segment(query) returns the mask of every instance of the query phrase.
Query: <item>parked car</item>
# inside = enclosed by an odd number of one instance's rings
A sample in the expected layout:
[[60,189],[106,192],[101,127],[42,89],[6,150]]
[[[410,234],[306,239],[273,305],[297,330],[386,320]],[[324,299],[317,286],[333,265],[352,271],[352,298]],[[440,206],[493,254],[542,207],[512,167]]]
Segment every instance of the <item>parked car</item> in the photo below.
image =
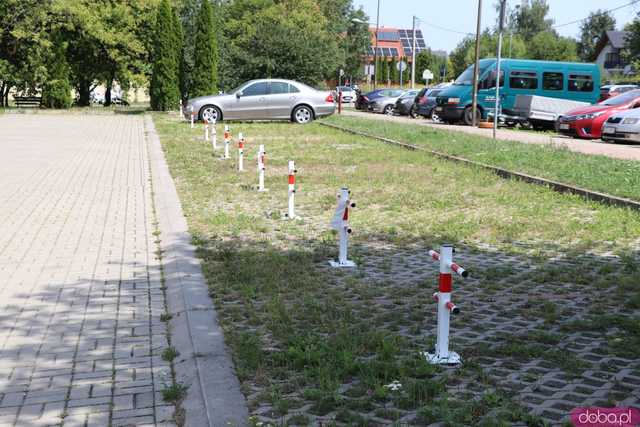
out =
[[356,98],[356,92],[352,87],[348,86],[339,86],[336,88],[336,92],[339,96],[341,93],[341,98],[340,98],[343,103],[349,103],[355,100]]
[[602,139],[605,141],[616,142],[631,142],[640,143],[640,108],[619,112],[613,115],[604,123],[602,133]]
[[436,106],[436,101],[437,97],[446,87],[450,86],[450,83],[442,83],[432,88],[425,89],[419,93],[417,97],[416,108],[416,112],[417,114],[426,118],[433,118],[437,120],[438,116],[433,114],[435,113],[433,111]]
[[574,137],[589,139],[595,139],[600,138],[603,125],[609,117],[619,112],[640,107],[640,90],[636,89],[608,99],[597,104],[575,109],[568,112],[557,120],[557,131],[562,134]]
[[365,111],[369,110],[369,102],[383,96],[390,96],[398,91],[395,89],[377,89],[377,90],[369,92],[368,93],[359,95],[357,99],[356,98],[355,108],[359,110],[365,110]]
[[628,91],[640,88],[639,86],[632,84],[625,84],[623,85],[605,85],[601,87],[600,91],[600,95],[599,102],[603,101],[609,98],[619,95]]
[[417,114],[415,110],[415,104],[416,98],[420,91],[418,90],[409,90],[398,98],[395,104],[394,109],[394,114],[404,115],[408,115],[413,118],[417,118]]
[[316,118],[334,114],[336,106],[333,94],[328,91],[319,91],[299,82],[280,79],[259,79],[249,81],[230,91],[219,95],[202,96],[188,100],[184,110],[185,117],[189,118],[190,111],[197,112],[197,120],[289,120],[302,124],[307,123]]
[[406,92],[400,89],[391,89],[386,91],[385,91],[383,95],[375,98],[369,101],[368,107],[368,111],[379,113],[388,114],[390,115],[394,113],[395,104],[398,99]]
[[[502,88],[500,92],[502,113],[506,115],[516,115],[513,111],[517,95],[531,95],[585,102],[591,104],[596,103],[600,95],[600,70],[596,64],[575,63],[518,59],[503,59],[501,63],[500,83]],[[489,58],[480,60],[479,67],[478,106],[476,112],[472,112],[472,85],[474,66],[470,66],[457,78],[453,84],[438,95],[435,113],[447,122],[463,121],[467,124],[472,124],[473,116],[486,118],[495,108],[496,60]]]

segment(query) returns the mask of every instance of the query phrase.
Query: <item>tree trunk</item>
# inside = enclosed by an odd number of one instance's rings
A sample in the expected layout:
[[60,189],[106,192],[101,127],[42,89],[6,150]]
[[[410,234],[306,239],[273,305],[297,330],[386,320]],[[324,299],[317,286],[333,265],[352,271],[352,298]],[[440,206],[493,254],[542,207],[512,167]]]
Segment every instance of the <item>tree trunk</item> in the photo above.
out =
[[107,83],[105,92],[104,105],[105,107],[109,107],[111,104],[111,99],[112,83]]
[[9,106],[8,96],[11,88],[11,83],[7,83],[5,88],[4,89],[4,106],[8,108]]
[[78,106],[90,106],[90,82],[85,79],[81,79],[79,83],[78,91],[79,95]]
[[5,82],[2,82],[2,85],[0,85],[0,107],[4,107],[5,105],[4,99],[5,87]]

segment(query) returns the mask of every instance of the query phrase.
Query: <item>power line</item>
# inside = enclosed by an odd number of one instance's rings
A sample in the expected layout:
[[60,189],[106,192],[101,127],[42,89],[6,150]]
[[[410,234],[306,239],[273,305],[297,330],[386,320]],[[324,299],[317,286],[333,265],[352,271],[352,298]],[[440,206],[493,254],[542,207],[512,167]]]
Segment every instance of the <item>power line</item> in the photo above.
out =
[[[444,27],[434,24],[428,22],[423,20],[420,20],[421,23],[434,28],[453,33],[464,35],[475,35],[472,33],[462,32]],[[640,0],[636,0],[636,1],[640,1]]]
[[[608,13],[613,12],[632,5],[638,3],[640,0],[634,0],[630,2],[612,9],[605,10],[602,12]],[[589,17],[585,17],[585,18],[557,25],[553,25],[552,28],[558,28],[571,25],[585,21],[590,18]]]

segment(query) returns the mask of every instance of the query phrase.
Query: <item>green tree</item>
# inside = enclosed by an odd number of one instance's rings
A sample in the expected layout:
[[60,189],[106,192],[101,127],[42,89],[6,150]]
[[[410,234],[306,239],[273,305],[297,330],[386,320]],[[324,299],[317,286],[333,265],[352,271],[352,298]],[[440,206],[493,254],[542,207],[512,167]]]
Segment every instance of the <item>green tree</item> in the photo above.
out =
[[0,0],[0,106],[8,104],[8,92],[13,89],[23,94],[36,94],[40,85],[46,80],[47,71],[46,64],[47,52],[51,44],[49,40],[50,28],[50,11],[46,3],[34,0]]
[[531,59],[558,61],[578,61],[577,50],[577,43],[571,38],[560,36],[553,31],[545,31],[535,35],[528,44],[527,51]]
[[224,37],[221,73],[226,88],[254,78],[275,77],[294,79],[313,85],[336,76],[335,72],[343,60],[340,55],[337,35],[330,31],[329,24],[316,1],[312,0],[237,0],[225,4],[224,13]]
[[389,62],[390,74],[390,83],[393,84],[398,84],[399,82],[399,77],[397,67],[397,62],[395,57],[392,57],[390,63]]
[[595,50],[597,45],[606,31],[615,29],[616,21],[610,12],[603,10],[597,10],[596,12],[592,12],[584,22],[580,26],[581,33],[578,45],[578,54],[583,61],[593,61],[595,58]]
[[72,102],[71,95],[71,85],[69,79],[69,67],[66,58],[66,53],[64,44],[60,37],[57,37],[54,44],[48,66],[48,74],[47,79],[42,88],[42,103],[45,107],[52,108],[69,108]]
[[186,71],[185,67],[186,67],[184,47],[184,34],[181,20],[177,11],[174,11],[173,18],[173,26],[175,30],[174,39],[176,62],[178,65],[178,81],[180,96],[181,100],[186,98]]
[[200,10],[197,19],[195,42],[194,67],[191,75],[192,82],[190,89],[190,96],[198,96],[214,94],[217,90],[218,84],[218,59],[217,38],[214,32],[214,21],[213,12],[210,0],[202,0]]
[[625,31],[627,32],[625,49],[623,50],[623,54],[626,60],[633,64],[635,70],[640,69],[640,11],[635,19],[625,26]]
[[175,50],[175,43],[174,14],[171,6],[168,0],[162,0],[159,6],[156,20],[155,37],[154,43],[155,49],[153,56],[153,66],[150,90],[151,106],[152,109],[162,111],[168,110],[177,103],[179,97],[177,56]]
[[529,41],[538,33],[551,30],[553,23],[552,19],[547,18],[549,7],[547,0],[529,0],[522,3],[520,7],[512,9],[510,15],[510,25],[515,32],[522,36],[525,41]]

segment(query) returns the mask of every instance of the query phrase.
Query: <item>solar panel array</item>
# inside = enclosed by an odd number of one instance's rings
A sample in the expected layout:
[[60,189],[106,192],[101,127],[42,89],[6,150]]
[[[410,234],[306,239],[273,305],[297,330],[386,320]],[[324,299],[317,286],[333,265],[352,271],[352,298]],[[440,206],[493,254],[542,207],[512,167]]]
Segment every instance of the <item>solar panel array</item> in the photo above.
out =
[[[406,30],[398,30],[403,50],[405,56],[412,56],[413,36],[413,30],[410,29]],[[426,44],[421,30],[416,30],[416,54],[427,49]]]
[[[378,47],[377,50],[377,56],[382,57],[399,57],[398,49],[396,48],[386,48]],[[370,47],[368,53],[371,56],[375,55],[374,54],[374,47]]]

